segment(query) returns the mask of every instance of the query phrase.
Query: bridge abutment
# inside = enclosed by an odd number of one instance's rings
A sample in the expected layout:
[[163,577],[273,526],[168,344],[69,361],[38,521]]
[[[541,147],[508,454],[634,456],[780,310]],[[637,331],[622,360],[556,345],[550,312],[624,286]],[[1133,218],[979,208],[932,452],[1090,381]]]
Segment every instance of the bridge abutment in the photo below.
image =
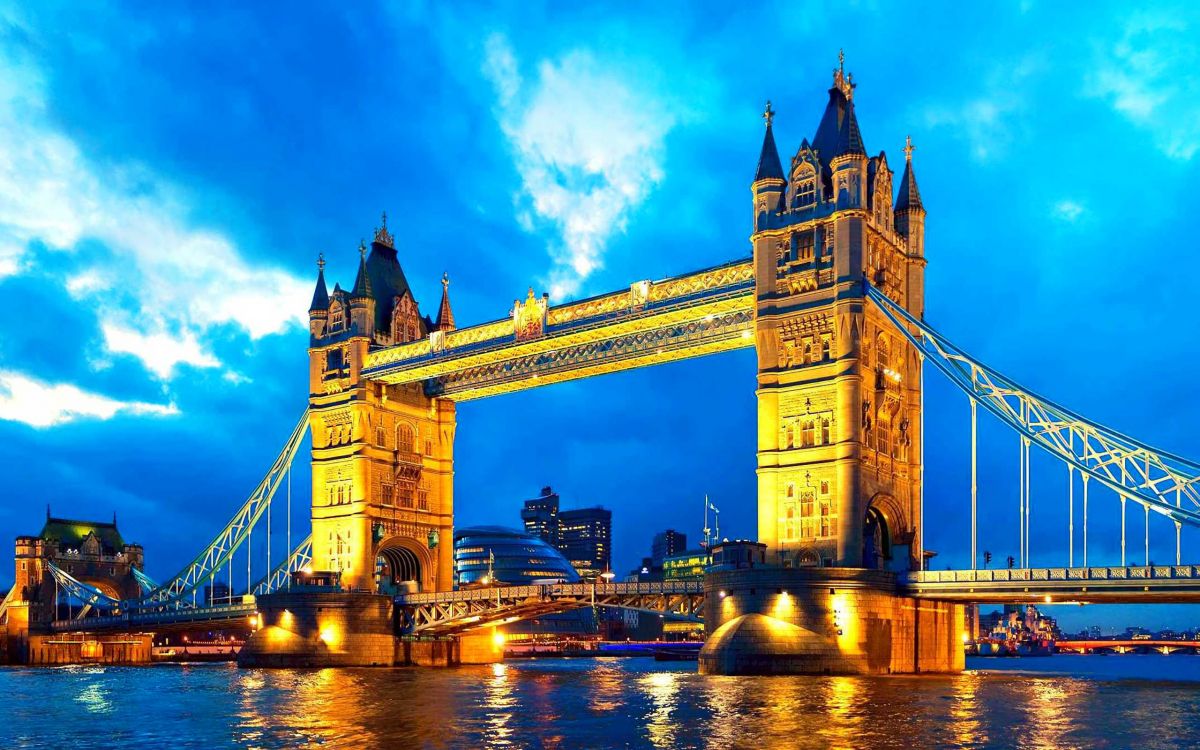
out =
[[761,567],[710,573],[705,580],[705,617],[707,640],[700,656],[699,672],[710,674],[883,674],[961,671],[964,667],[964,605],[920,599],[899,595],[894,574],[866,569]]

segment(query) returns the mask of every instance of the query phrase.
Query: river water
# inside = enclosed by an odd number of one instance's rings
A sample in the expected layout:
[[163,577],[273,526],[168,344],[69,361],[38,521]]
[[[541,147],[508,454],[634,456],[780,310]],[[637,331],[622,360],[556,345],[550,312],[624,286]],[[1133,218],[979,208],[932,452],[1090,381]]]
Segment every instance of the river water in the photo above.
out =
[[193,748],[400,747],[588,748],[593,747],[674,748],[929,748],[933,747],[1140,748],[1200,747],[1200,655],[1059,656],[1045,658],[968,660],[968,671],[956,676],[830,677],[701,677],[692,663],[661,663],[645,658],[550,659],[454,669],[241,670],[226,664],[129,667],[0,668],[0,748],[175,747]]

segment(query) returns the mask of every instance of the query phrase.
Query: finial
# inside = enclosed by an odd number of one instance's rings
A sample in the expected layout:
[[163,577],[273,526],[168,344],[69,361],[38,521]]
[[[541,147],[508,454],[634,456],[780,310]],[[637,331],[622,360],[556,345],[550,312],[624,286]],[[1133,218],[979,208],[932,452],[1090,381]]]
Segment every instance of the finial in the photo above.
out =
[[852,74],[847,75],[845,72],[844,61],[845,57],[843,49],[839,49],[838,60],[839,58],[839,66],[834,71],[834,87],[840,90],[848,101],[852,97],[855,86]]
[[393,237],[389,232],[387,226],[387,215],[385,210],[381,215],[381,226],[375,230],[374,237],[374,242],[390,247],[394,247]]
[[326,264],[326,262],[323,256],[323,253],[319,253],[317,263],[319,271],[322,272]]
[[360,257],[365,260],[366,250],[365,240],[360,239],[360,243],[359,247]]
[[444,271],[442,279],[442,282],[444,289],[448,289],[449,284],[449,280],[448,273]]
[[916,149],[912,144],[911,134],[906,137],[906,145],[903,150],[905,154],[907,161],[911,162],[912,156],[912,152]]
[[767,100],[762,118],[765,120],[767,128],[771,127],[775,113],[772,109],[770,100]]

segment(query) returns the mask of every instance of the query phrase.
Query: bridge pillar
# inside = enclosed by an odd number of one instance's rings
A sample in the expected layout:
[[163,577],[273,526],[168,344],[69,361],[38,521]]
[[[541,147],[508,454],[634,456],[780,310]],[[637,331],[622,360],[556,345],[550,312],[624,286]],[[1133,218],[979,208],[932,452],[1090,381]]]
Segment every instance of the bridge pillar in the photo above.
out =
[[788,569],[779,566],[712,572],[705,578],[705,611],[706,642],[700,654],[699,672],[709,674],[886,674],[932,672],[958,672],[964,668],[965,607],[961,604],[916,599],[898,594],[893,574],[859,569]]

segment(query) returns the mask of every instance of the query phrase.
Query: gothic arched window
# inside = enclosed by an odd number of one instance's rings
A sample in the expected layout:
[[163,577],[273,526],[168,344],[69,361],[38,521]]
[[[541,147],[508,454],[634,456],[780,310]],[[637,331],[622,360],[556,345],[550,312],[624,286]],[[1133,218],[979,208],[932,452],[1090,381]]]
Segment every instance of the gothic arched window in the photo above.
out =
[[406,423],[402,423],[396,428],[397,437],[396,450],[407,452],[416,452],[415,443],[415,431],[411,424]]

